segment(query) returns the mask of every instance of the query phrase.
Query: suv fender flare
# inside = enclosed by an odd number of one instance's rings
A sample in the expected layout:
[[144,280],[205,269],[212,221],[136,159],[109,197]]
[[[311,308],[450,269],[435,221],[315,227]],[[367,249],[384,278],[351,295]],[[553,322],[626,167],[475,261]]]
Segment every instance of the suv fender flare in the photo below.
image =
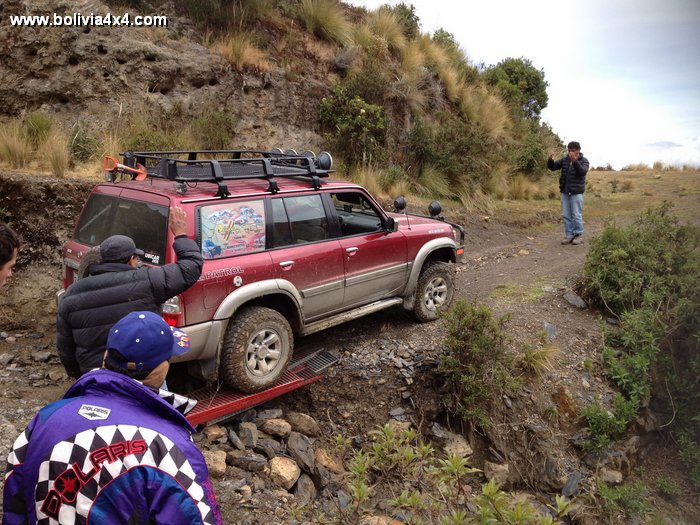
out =
[[[457,244],[451,239],[445,237],[441,237],[429,241],[423,245],[417,254],[411,268],[411,272],[403,294],[404,299],[403,308],[410,310],[414,307],[415,291],[418,279],[426,261],[430,259],[433,260],[439,260],[445,262],[456,262],[456,256]],[[450,257],[441,256],[432,258],[430,256],[437,251],[445,248],[449,249]]]
[[253,300],[272,294],[282,294],[288,296],[293,302],[295,306],[297,314],[301,320],[301,305],[303,301],[300,293],[289,281],[282,279],[271,279],[252,283],[243,286],[231,293],[222,301],[213,318],[216,321],[225,321],[226,325],[230,319],[242,305]]

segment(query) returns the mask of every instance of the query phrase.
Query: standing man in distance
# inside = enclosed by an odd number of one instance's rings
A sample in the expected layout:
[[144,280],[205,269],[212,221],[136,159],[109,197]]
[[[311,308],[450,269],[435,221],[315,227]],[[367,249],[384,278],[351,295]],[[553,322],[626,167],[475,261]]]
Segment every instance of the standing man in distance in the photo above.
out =
[[567,155],[556,161],[553,158],[553,153],[549,156],[547,166],[549,170],[561,170],[559,181],[559,187],[561,195],[562,208],[565,232],[565,237],[560,243],[578,245],[582,243],[581,237],[584,233],[583,216],[583,196],[586,184],[586,177],[589,167],[589,161],[583,156],[579,142],[571,141],[567,147]]
[[57,319],[57,348],[60,359],[69,376],[76,378],[93,369],[101,366],[110,328],[120,319],[130,312],[144,310],[160,314],[160,308],[166,300],[183,292],[195,283],[201,275],[203,259],[197,243],[186,236],[186,214],[180,207],[170,208],[169,226],[174,238],[173,247],[177,257],[177,262],[157,267],[142,267],[139,260],[143,252],[137,249],[132,239],[123,235],[115,235],[107,238],[99,246],[99,261],[88,268],[88,276],[79,280],[68,287],[60,302]]
[[12,270],[16,263],[19,248],[20,244],[20,240],[18,236],[7,224],[0,222],[0,288],[4,284],[7,279],[12,276]]

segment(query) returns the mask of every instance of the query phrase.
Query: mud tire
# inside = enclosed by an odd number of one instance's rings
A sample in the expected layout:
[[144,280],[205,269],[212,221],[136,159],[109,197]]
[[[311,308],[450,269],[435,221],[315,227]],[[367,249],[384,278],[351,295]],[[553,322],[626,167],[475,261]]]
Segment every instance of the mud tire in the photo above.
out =
[[255,393],[271,387],[285,371],[291,358],[293,349],[293,336],[291,326],[283,315],[270,308],[254,306],[245,308],[236,313],[228,327],[224,338],[219,368],[219,376],[230,388],[247,393]]
[[431,262],[424,267],[419,277],[416,289],[413,313],[416,320],[420,322],[427,322],[437,320],[441,313],[448,309],[452,302],[454,295],[454,266],[444,262]]

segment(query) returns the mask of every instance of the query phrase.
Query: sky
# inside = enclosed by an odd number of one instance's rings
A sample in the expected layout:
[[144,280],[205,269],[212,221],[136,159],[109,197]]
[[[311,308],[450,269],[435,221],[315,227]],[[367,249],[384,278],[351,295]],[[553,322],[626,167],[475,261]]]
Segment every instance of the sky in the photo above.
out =
[[472,64],[494,65],[506,58],[525,58],[544,73],[549,101],[541,116],[565,143],[576,139],[593,167],[610,164],[615,170],[632,164],[661,162],[665,164],[700,166],[700,0],[691,0],[343,0],[349,4],[374,9],[384,4],[413,4],[421,25],[421,31],[432,35],[435,29],[443,28],[452,34]]

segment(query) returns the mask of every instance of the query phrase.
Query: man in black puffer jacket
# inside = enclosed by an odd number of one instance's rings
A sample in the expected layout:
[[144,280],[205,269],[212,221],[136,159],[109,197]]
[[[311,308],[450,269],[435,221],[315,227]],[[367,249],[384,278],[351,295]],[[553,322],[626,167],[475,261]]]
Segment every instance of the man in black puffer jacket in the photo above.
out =
[[89,371],[102,365],[109,329],[129,312],[145,310],[160,314],[160,308],[166,300],[183,292],[195,283],[201,275],[203,260],[198,245],[186,236],[186,214],[180,207],[170,209],[170,228],[175,238],[173,245],[177,258],[177,262],[158,267],[140,267],[139,257],[144,253],[137,249],[132,239],[122,235],[110,236],[99,245],[100,262],[89,267],[89,275],[69,286],[59,305],[57,320],[57,346],[60,359],[69,376],[76,378]]
[[553,160],[553,155],[549,156],[547,166],[549,170],[562,170],[559,180],[565,233],[565,238],[560,242],[564,244],[572,244],[577,245],[581,244],[581,237],[584,233],[583,218],[583,196],[586,184],[586,177],[589,167],[589,161],[581,154],[581,147],[578,142],[572,141],[567,146],[568,154],[557,161]]

